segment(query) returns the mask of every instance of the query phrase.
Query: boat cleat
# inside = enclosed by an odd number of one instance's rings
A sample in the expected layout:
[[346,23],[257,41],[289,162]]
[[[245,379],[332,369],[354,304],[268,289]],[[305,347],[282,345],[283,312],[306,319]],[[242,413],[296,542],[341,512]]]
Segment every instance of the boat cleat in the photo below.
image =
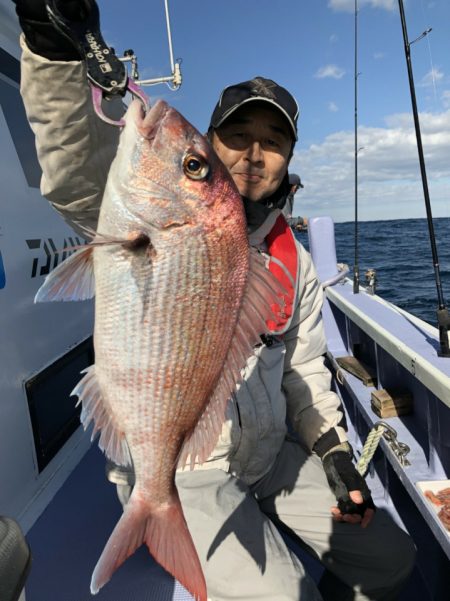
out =
[[402,467],[407,467],[411,465],[406,456],[410,453],[410,447],[406,444],[397,440],[397,433],[395,429],[386,422],[381,420],[376,422],[370,431],[365,442],[360,456],[356,464],[356,468],[359,473],[364,476],[380,442],[381,438],[385,439]]
[[410,447],[405,443],[398,441],[397,437],[397,433],[395,429],[384,421],[379,421],[375,424],[376,428],[380,426],[384,428],[383,437],[386,441],[397,458],[399,462],[402,467],[406,467],[411,465],[410,461],[406,457],[410,451]]
[[372,268],[370,268],[366,270],[365,274],[366,288],[366,292],[371,295],[374,295],[376,291],[377,281],[377,277],[376,270]]

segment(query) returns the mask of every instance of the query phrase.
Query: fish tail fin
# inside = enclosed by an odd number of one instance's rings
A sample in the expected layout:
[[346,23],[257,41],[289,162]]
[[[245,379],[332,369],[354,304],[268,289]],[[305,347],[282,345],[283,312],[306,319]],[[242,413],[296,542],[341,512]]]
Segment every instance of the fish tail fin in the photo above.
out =
[[206,586],[200,562],[184,517],[178,496],[176,492],[169,504],[152,512],[147,505],[132,496],[106,545],[93,573],[91,583],[91,593],[95,594],[109,581],[115,570],[145,542],[154,559],[163,567],[191,593],[196,601],[207,601]]

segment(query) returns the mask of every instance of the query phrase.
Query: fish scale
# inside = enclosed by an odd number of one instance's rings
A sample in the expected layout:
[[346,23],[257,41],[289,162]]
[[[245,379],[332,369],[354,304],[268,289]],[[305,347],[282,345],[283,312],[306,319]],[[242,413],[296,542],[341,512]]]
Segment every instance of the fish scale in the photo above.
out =
[[[122,345],[128,347],[131,340],[134,345],[142,366],[154,365],[161,367],[162,363],[160,357],[171,357],[171,364],[174,370],[177,365],[184,364],[187,352],[182,357],[178,357],[185,345],[180,344],[182,340],[173,340],[166,333],[174,333],[181,336],[192,347],[201,348],[201,341],[204,323],[207,323],[209,311],[199,304],[196,306],[191,303],[189,312],[180,309],[181,305],[177,301],[173,295],[174,286],[180,282],[178,272],[182,278],[193,261],[189,258],[184,260],[176,269],[168,268],[174,280],[173,284],[163,273],[161,279],[161,286],[157,280],[154,286],[150,286],[150,293],[154,299],[161,298],[161,303],[153,302],[149,310],[152,319],[157,322],[151,331],[152,336],[157,340],[156,344],[148,335],[148,345],[141,342],[140,337],[143,332],[138,312],[126,313],[130,319],[137,318],[136,323],[128,322],[123,324],[124,341],[117,340],[118,332],[116,324],[122,322],[122,318],[117,320],[115,315],[107,324],[110,328],[110,339],[104,340],[101,346],[111,352],[112,344],[120,350]],[[102,316],[106,314],[103,305],[109,306],[108,297],[101,304],[97,293],[97,312]],[[104,323],[97,318],[96,323],[104,337],[107,330]],[[106,294],[109,295],[109,268],[106,268]],[[170,316],[171,324],[163,323],[164,316]],[[157,357],[148,356],[145,352],[147,348],[149,353],[156,352]],[[165,297],[171,299],[168,304],[164,301]],[[109,356],[104,363],[109,366]],[[198,323],[197,330],[191,326]],[[155,396],[159,397],[159,391],[155,391]],[[191,296],[187,289],[184,294]],[[125,285],[121,284],[121,289],[126,289]],[[200,317],[202,311],[207,314]],[[139,337],[135,336],[135,332],[139,332]],[[127,353],[132,357],[134,353]],[[159,307],[164,304],[163,310]],[[186,329],[190,330],[187,336]],[[165,284],[167,289],[162,288]]]

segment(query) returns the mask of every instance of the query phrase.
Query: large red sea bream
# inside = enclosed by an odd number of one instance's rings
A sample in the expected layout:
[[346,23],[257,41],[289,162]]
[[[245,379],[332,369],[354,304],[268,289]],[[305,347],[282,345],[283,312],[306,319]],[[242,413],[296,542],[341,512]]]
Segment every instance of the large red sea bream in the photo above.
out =
[[86,428],[93,420],[94,432],[100,431],[99,445],[114,462],[134,465],[136,484],[124,512],[109,539],[93,573],[91,591],[95,594],[111,577],[113,573],[144,541],[157,561],[201,601],[208,599],[202,569],[184,518],[175,483],[176,465],[205,461],[216,444],[223,423],[226,404],[239,379],[240,372],[260,335],[268,330],[266,322],[274,318],[271,307],[280,302],[279,286],[257,253],[249,248],[241,199],[229,175],[207,141],[179,113],[160,100],[145,116],[137,100],[129,106],[118,151],[111,167],[101,209],[97,233],[92,243],[77,251],[49,276],[37,295],[36,301],[87,299],[95,295],[95,365],[88,368],[74,392],[83,403],[81,420]]

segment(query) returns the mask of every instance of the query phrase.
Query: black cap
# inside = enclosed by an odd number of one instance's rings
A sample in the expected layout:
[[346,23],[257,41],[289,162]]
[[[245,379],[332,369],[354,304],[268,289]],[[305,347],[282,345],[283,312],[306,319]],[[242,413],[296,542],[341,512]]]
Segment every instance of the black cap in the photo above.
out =
[[299,187],[302,188],[304,187],[302,183],[299,175],[294,173],[289,173],[289,185],[293,186],[294,185]]
[[299,109],[295,99],[284,87],[280,86],[272,80],[257,76],[251,80],[226,87],[222,92],[211,118],[210,127],[217,128],[234,112],[243,105],[252,101],[262,101],[267,102],[280,111],[288,122],[294,139],[297,140],[297,121],[299,113]]

